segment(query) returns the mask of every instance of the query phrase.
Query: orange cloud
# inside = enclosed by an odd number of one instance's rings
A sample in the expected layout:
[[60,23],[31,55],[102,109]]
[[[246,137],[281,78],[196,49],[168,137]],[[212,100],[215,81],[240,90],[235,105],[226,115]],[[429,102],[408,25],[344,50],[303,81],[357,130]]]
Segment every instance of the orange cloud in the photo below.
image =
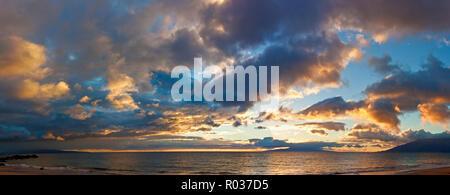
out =
[[42,85],[38,82],[28,79],[26,79],[19,84],[16,90],[16,94],[18,98],[25,99],[42,99],[59,98],[64,96],[65,95],[69,94],[70,90],[69,86],[66,82],[62,81],[55,83],[44,84]]
[[124,74],[122,74],[114,70],[111,70],[108,79],[108,85],[109,93],[106,98],[111,104],[111,106],[117,109],[121,110],[125,110],[129,109],[134,110],[139,109],[133,98],[129,92],[139,92],[132,78]]
[[366,100],[357,102],[351,101],[345,101],[340,97],[336,97],[334,98],[330,98],[317,103],[303,110],[297,114],[297,118],[304,120],[327,120],[331,118],[348,117],[359,119],[368,120],[387,127],[393,130],[398,131],[398,126],[400,122],[397,116],[400,113],[397,107],[392,104],[386,99],[370,100]]
[[41,137],[44,139],[49,140],[63,141],[66,140],[62,137],[58,136],[54,136],[53,133],[49,133]]
[[447,106],[443,104],[438,104],[428,103],[426,104],[419,104],[418,107],[419,112],[420,110],[422,121],[425,123],[427,121],[433,124],[441,123],[443,127],[443,128],[448,129],[448,125],[450,122],[450,112]]
[[46,50],[44,46],[32,43],[21,38],[16,36],[10,36],[6,37],[0,37],[0,45],[2,46],[0,54],[0,76],[5,77],[18,76],[37,77],[42,78],[44,74],[49,70],[47,69],[41,69],[41,66],[46,63],[47,60],[45,54]]
[[89,103],[91,100],[92,99],[87,96],[85,96],[83,97],[78,101],[81,103]]
[[55,83],[42,84],[36,80],[43,80],[51,70],[42,66],[46,63],[47,59],[45,54],[46,50],[44,46],[33,43],[16,36],[0,37],[1,52],[0,53],[0,76],[9,79],[10,81],[11,88],[15,89],[14,95],[21,99],[42,99],[59,98],[69,93],[70,89],[69,85],[63,81]]

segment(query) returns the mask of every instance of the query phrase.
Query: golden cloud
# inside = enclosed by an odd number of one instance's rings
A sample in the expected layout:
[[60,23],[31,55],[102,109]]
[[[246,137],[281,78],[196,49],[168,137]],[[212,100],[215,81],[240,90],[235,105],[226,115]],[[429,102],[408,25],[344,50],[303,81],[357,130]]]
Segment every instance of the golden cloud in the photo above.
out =
[[85,96],[83,97],[78,101],[81,103],[89,103],[91,100],[92,99],[87,96]]
[[44,139],[49,140],[64,141],[65,139],[63,137],[59,136],[54,136],[53,133],[49,133],[41,137]]
[[1,48],[0,57],[0,76],[4,77],[19,76],[35,77],[42,78],[49,69],[41,69],[41,66],[46,63],[46,57],[45,53],[46,51],[45,47],[37,44],[32,43],[21,38],[16,36],[9,36],[7,37],[0,38],[0,44]]
[[15,91],[13,94],[20,99],[42,99],[59,98],[69,93],[70,89],[69,85],[63,81],[56,83],[52,83],[42,84],[37,81],[45,78],[51,70],[42,66],[46,63],[47,59],[45,54],[46,50],[44,46],[33,43],[16,36],[9,36],[7,37],[0,38],[0,63],[0,76],[11,80],[10,84]]
[[119,73],[115,70],[111,70],[108,79],[108,85],[109,93],[106,98],[110,102],[112,107],[121,110],[125,110],[129,109],[134,110],[139,109],[133,98],[129,92],[138,92],[138,90],[133,79],[125,74]]
[[422,121],[425,122],[427,121],[433,124],[442,123],[440,124],[444,127],[442,128],[448,129],[448,125],[450,122],[450,112],[447,106],[443,104],[437,104],[429,103],[425,104],[419,104],[418,107],[419,112],[420,110]]
[[398,131],[398,127],[400,122],[397,116],[400,113],[398,107],[392,104],[387,100],[383,99],[375,100],[366,100],[357,102],[353,101],[345,101],[340,97],[335,97],[324,100],[309,107],[296,114],[296,118],[303,120],[327,120],[331,118],[342,118],[349,117],[357,119],[361,119],[371,121],[393,130]]
[[34,81],[30,79],[26,79],[20,83],[17,87],[16,92],[17,97],[23,99],[41,99],[60,98],[70,93],[70,88],[68,84],[66,82],[62,81],[55,83],[44,84],[42,85],[38,82]]

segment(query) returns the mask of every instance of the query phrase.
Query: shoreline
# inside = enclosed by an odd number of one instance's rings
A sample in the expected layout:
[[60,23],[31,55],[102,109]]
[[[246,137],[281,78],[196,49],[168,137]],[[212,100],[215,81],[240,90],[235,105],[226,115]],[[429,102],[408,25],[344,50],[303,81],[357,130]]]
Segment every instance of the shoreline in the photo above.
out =
[[[0,175],[121,175],[121,174],[104,171],[91,170],[87,169],[72,168],[68,167],[46,167],[34,166],[22,164],[9,164],[3,163],[3,166],[0,166]],[[346,175],[450,175],[450,166],[444,166],[446,167],[430,168],[426,168],[414,170],[396,170],[380,171],[364,172],[353,174],[343,174]],[[124,175],[129,175],[125,173]]]
[[378,171],[367,172],[363,172],[356,174],[359,175],[450,175],[450,165],[445,165],[447,166],[443,166],[431,168],[430,167],[426,168],[425,167],[416,169],[392,170]]
[[0,166],[0,175],[114,175],[116,174],[105,172],[107,171],[98,171],[86,169],[73,168],[63,167],[46,167],[34,166],[22,164],[11,164],[3,163],[3,166]]
[[426,169],[410,170],[390,171],[382,171],[366,172],[360,173],[357,175],[450,175],[450,167],[445,167],[447,168],[438,168]]
[[445,167],[447,168],[443,168],[429,169],[417,171],[405,172],[400,175],[450,175],[450,167]]

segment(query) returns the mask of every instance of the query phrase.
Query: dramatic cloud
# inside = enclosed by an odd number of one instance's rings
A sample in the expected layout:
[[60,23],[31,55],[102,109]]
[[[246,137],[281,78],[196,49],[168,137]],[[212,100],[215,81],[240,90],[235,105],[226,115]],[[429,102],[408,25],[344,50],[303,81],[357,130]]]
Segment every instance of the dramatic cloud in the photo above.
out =
[[380,99],[373,101],[361,101],[357,102],[351,101],[346,102],[340,97],[333,98],[327,99],[313,105],[299,112],[297,115],[300,119],[326,119],[340,117],[344,117],[348,116],[368,120],[385,125],[386,126],[393,129],[397,129],[400,122],[397,116],[399,112],[395,106],[391,104],[388,100],[384,99]]
[[422,114],[422,118],[433,123],[440,123],[444,125],[448,124],[448,115],[449,111],[447,106],[450,102],[450,84],[450,69],[444,66],[444,64],[432,56],[428,57],[428,63],[424,65],[425,69],[415,72],[400,71],[368,87],[365,92],[370,99],[384,98],[388,100],[402,111],[413,111],[418,109]]
[[368,65],[374,68],[375,70],[376,71],[382,73],[389,73],[395,70],[397,70],[399,69],[398,65],[391,64],[392,60],[391,56],[389,55],[385,55],[384,57],[380,57],[372,56],[369,58],[368,59]]
[[362,55],[358,49],[345,44],[340,41],[336,34],[326,35],[328,34],[318,34],[320,35],[307,36],[303,39],[293,40],[288,41],[286,44],[267,47],[262,54],[255,59],[244,63],[265,66],[277,65],[280,66],[280,85],[282,92],[287,92],[292,85],[305,87],[312,86],[331,86],[335,87],[341,85],[341,73],[351,59],[360,59]]
[[424,65],[424,69],[416,72],[400,71],[368,87],[365,92],[370,98],[389,98],[403,110],[411,110],[416,109],[418,104],[427,102],[441,104],[450,103],[450,92],[448,83],[450,82],[450,69],[433,56],[428,57],[428,63]]
[[58,99],[67,95],[70,93],[70,86],[64,81],[43,83],[42,80],[46,79],[51,72],[50,68],[44,66],[47,61],[46,53],[46,49],[44,46],[33,43],[16,36],[2,36],[0,39],[0,90],[5,97],[11,97],[24,100],[39,101],[45,101],[49,99]]
[[433,104],[427,103],[429,104],[420,104],[418,105],[418,109],[421,113],[422,120],[424,121],[428,121],[433,124],[436,123],[442,123],[443,127],[447,129],[447,125],[450,124],[450,110],[449,110],[447,105],[439,104]]
[[383,130],[381,127],[375,124],[369,123],[364,123],[360,124],[357,124],[353,127],[351,132],[348,135],[348,136],[356,138],[360,140],[373,140],[385,142],[396,141],[398,137],[391,133],[391,132]]
[[[425,33],[438,34],[450,31],[449,1],[401,0],[396,1],[380,0],[375,2],[368,0],[335,1],[331,0],[306,1],[250,0],[228,0],[218,1],[190,0],[119,1],[98,0],[92,1],[68,1],[34,0],[26,1],[4,0],[0,2],[0,130],[0,141],[21,140],[41,140],[66,143],[85,138],[96,138],[107,144],[106,138],[123,139],[125,144],[145,139],[149,136],[174,135],[196,132],[208,132],[220,127],[233,128],[244,128],[254,123],[262,123],[274,121],[288,122],[304,120],[300,126],[310,128],[310,132],[324,135],[329,131],[345,131],[345,124],[335,122],[307,122],[321,120],[326,121],[347,117],[366,120],[398,134],[400,124],[399,115],[406,112],[419,110],[424,121],[445,126],[449,121],[448,105],[450,101],[449,68],[431,56],[425,69],[414,72],[402,70],[393,63],[390,55],[369,58],[367,62],[379,72],[392,74],[364,90],[367,97],[359,101],[345,100],[340,97],[330,98],[295,113],[288,107],[274,112],[267,110],[252,110],[259,102],[214,102],[174,103],[170,96],[170,88],[174,81],[169,74],[173,66],[182,65],[192,67],[194,57],[203,57],[205,65],[280,66],[280,82],[283,101],[292,101],[317,93],[324,88],[342,86],[345,82],[341,77],[349,62],[362,60],[366,54],[364,48],[373,42],[382,43],[393,37],[403,37]],[[258,141],[254,139],[252,147],[270,144],[296,149],[317,151],[327,147],[338,147],[336,143],[314,142],[297,145],[274,139],[265,139]],[[356,42],[342,40],[340,32],[355,31],[359,36]],[[255,128],[265,131],[271,129],[265,124],[260,124]],[[205,144],[210,141],[200,139],[191,139]],[[354,137],[371,137],[366,135],[354,133]]]
[[[261,1],[226,1],[222,4],[212,4],[203,13],[203,27],[200,32],[204,40],[218,48],[226,54],[231,55],[244,64],[263,66],[280,65],[281,92],[288,92],[290,86],[294,85],[301,86],[341,86],[340,74],[351,59],[359,60],[363,55],[357,46],[345,44],[340,40],[335,32],[329,31],[324,24],[328,19],[326,14],[329,9],[327,1],[314,2],[294,2],[282,3],[271,0]],[[251,51],[257,48],[264,48],[261,53],[249,59],[241,51]],[[308,20],[292,20],[292,18],[308,18]],[[253,4],[259,4],[256,12],[253,8]]]
[[420,110],[423,121],[428,121],[432,123],[441,123],[446,129],[449,119],[449,110],[447,105],[450,103],[450,91],[448,83],[450,83],[450,69],[445,67],[442,62],[431,56],[428,59],[428,63],[424,65],[425,69],[415,72],[410,72],[399,70],[378,82],[369,86],[365,91],[367,98],[360,101],[344,101],[341,97],[337,97],[324,100],[309,107],[299,112],[297,117],[304,119],[323,119],[349,116],[354,118],[365,119],[385,126],[392,129],[398,129],[400,122],[397,116],[405,112]]
[[431,2],[426,0],[416,0],[412,1],[406,0],[399,0],[394,2],[387,0],[379,0],[375,1],[367,0],[352,0],[348,1],[332,1],[333,8],[331,11],[331,20],[330,25],[335,25],[341,28],[348,28],[366,32],[372,34],[374,40],[380,43],[385,42],[391,35],[396,37],[428,31],[441,32],[448,32],[450,28],[449,20],[450,15],[447,11],[450,7],[450,3],[445,0],[439,0]]
[[106,98],[111,104],[111,106],[117,109],[121,110],[128,109],[132,109],[134,110],[139,108],[136,104],[133,98],[130,93],[131,92],[138,92],[138,90],[135,86],[133,79],[124,74],[123,74],[113,71],[108,79],[109,83],[108,84],[109,93],[106,97]]
[[5,77],[21,76],[25,76],[41,78],[46,71],[46,69],[41,69],[41,67],[47,60],[45,53],[46,49],[44,46],[32,43],[25,40],[19,37],[15,36],[2,36],[0,39],[0,76]]
[[66,82],[62,81],[55,83],[45,84],[41,85],[40,83],[27,79],[20,83],[16,92],[17,97],[23,99],[40,99],[59,98],[69,93],[70,92],[70,88]]

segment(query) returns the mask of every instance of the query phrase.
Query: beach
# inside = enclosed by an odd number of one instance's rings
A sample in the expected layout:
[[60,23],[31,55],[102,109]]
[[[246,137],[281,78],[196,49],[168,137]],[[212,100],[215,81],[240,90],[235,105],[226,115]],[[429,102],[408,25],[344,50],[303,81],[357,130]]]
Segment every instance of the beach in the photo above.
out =
[[[118,173],[112,173],[104,171],[99,171],[83,169],[70,168],[48,167],[41,167],[25,165],[21,164],[22,165],[8,165],[0,166],[0,175],[115,175]],[[450,167],[445,168],[440,168],[419,170],[397,171],[381,171],[365,172],[351,175],[450,175]]]
[[42,167],[19,164],[18,165],[14,164],[13,165],[5,164],[4,166],[0,166],[0,175],[111,175],[111,173],[104,172],[91,170],[81,169],[72,168],[50,167]]
[[450,168],[442,168],[438,169],[424,170],[413,172],[404,173],[404,175],[450,175]]
[[371,172],[359,173],[359,175],[450,175],[450,167],[446,167],[448,168],[441,168],[429,169],[415,170],[411,170],[405,171],[407,170],[397,171],[377,171]]

